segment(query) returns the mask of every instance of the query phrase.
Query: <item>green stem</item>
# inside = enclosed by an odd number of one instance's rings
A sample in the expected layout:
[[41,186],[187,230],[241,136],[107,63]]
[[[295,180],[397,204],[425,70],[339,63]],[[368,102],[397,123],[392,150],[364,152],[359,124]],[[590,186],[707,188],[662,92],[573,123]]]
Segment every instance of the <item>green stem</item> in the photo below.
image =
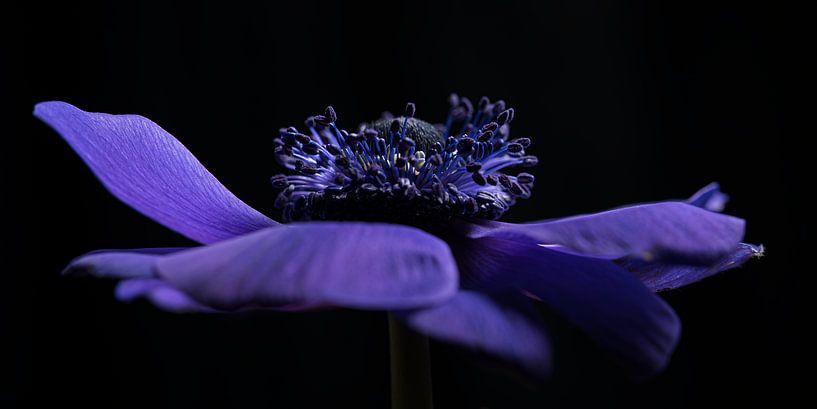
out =
[[411,330],[390,313],[389,318],[390,346],[391,384],[392,409],[429,409],[433,408],[431,376],[428,340],[425,336]]

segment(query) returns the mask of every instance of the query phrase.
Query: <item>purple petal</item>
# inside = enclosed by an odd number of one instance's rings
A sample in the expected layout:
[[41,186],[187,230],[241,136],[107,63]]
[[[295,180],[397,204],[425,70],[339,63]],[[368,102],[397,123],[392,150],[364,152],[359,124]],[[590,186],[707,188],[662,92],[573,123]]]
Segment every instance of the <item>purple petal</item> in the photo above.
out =
[[229,191],[176,139],[150,120],[137,115],[114,115],[84,112],[65,102],[53,101],[40,103],[35,106],[34,115],[48,124],[60,134],[86,163],[112,194],[130,206],[167,227],[201,243],[216,242],[277,224],[244,203]]
[[735,250],[711,265],[689,265],[654,262],[647,262],[635,259],[628,259],[618,262],[621,266],[635,274],[647,287],[654,291],[670,290],[693,283],[722,271],[738,267],[752,257],[761,257],[764,251],[763,246],[756,246],[749,244],[741,243]]
[[70,275],[91,275],[103,278],[110,278],[123,279],[117,286],[115,292],[116,298],[121,301],[129,302],[139,298],[146,298],[162,309],[174,312],[213,312],[215,311],[191,299],[186,295],[168,285],[156,277],[156,260],[164,255],[182,251],[189,248],[145,248],[141,249],[99,250],[88,253],[75,259],[64,269],[63,274]]
[[458,282],[457,268],[449,249],[443,241],[418,229],[406,226],[388,224],[315,222],[311,223],[281,225],[215,244],[165,256],[157,260],[157,271],[161,278],[201,303],[217,309],[232,310],[292,303],[322,304],[365,309],[412,309],[437,304],[447,300],[456,293]]
[[124,279],[142,277],[155,277],[155,260],[162,255],[184,250],[188,248],[145,248],[143,249],[109,250],[97,250],[78,257],[71,261],[63,271],[63,275],[91,275],[103,278],[111,278]]
[[[536,319],[534,314],[526,312],[521,308],[502,303],[487,295],[471,291],[460,291],[455,297],[442,305],[398,314],[410,327],[438,340],[455,344],[492,355],[514,363],[529,371],[540,376],[549,374],[552,362],[550,344],[542,326]],[[520,294],[521,302],[527,302]]]
[[569,320],[607,350],[637,377],[651,376],[665,367],[675,347],[680,334],[680,322],[670,307],[641,283],[634,275],[609,260],[577,256],[540,247],[535,242],[496,237],[487,237],[463,242],[453,247],[461,271],[463,288],[468,289],[496,291],[514,289],[521,291],[546,304]]
[[456,293],[458,280],[456,266],[447,245],[439,239],[412,227],[394,225],[359,223],[310,223],[281,225],[208,246],[189,249],[100,250],[78,257],[65,268],[65,274],[90,274],[102,277],[127,279],[117,287],[117,298],[126,302],[144,296],[163,309],[177,312],[243,310],[258,308],[305,310],[334,305],[361,308],[405,309],[423,307],[445,301]]
[[153,278],[137,278],[125,280],[119,283],[116,288],[115,293],[117,299],[124,302],[130,302],[138,298],[145,298],[149,300],[158,307],[167,311],[178,313],[199,312],[219,312],[216,310],[206,306],[194,300],[184,293],[176,289],[159,279]]
[[724,208],[729,199],[728,195],[725,194],[720,191],[718,183],[714,182],[701,189],[688,199],[687,199],[686,203],[712,211],[721,212]]
[[[225,312],[202,304],[158,278],[156,264],[161,256],[178,252],[191,248],[144,248],[136,249],[98,250],[88,253],[73,260],[62,272],[66,275],[91,275],[102,278],[124,279],[117,285],[116,296],[120,301],[129,302],[139,298],[146,298],[160,308],[173,312]],[[284,304],[267,306],[263,309],[292,312],[331,308],[327,305],[311,303],[286,303]],[[249,307],[244,310],[254,309]]]
[[536,240],[539,244],[563,246],[585,255],[603,258],[640,257],[646,260],[666,259],[701,264],[714,261],[733,251],[743,238],[745,222],[741,219],[708,211],[692,205],[679,202],[663,202],[619,208],[600,213],[522,224],[494,222],[484,222],[467,227],[469,237],[494,237],[520,235]]

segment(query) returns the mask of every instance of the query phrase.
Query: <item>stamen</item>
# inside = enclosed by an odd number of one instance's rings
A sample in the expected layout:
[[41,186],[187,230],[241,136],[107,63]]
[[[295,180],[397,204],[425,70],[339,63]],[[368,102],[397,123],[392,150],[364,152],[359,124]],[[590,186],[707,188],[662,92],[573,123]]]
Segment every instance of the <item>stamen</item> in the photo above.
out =
[[281,129],[279,137],[274,140],[275,158],[283,166],[294,171],[295,175],[276,175],[271,178],[272,187],[279,192],[273,205],[282,211],[284,221],[303,220],[377,220],[422,226],[435,225],[457,217],[497,219],[519,198],[528,198],[535,178],[526,172],[513,177],[499,171],[512,166],[533,167],[539,160],[524,153],[530,145],[530,138],[519,138],[506,142],[514,111],[501,100],[492,103],[487,97],[481,97],[475,110],[469,99],[451,94],[448,99],[451,106],[444,124],[433,125],[415,118],[416,106],[412,102],[407,104],[400,118],[387,113],[381,119],[360,126],[357,132],[347,132],[337,126],[338,115],[331,105],[322,114],[307,118],[305,122],[308,132],[302,133],[293,127]]

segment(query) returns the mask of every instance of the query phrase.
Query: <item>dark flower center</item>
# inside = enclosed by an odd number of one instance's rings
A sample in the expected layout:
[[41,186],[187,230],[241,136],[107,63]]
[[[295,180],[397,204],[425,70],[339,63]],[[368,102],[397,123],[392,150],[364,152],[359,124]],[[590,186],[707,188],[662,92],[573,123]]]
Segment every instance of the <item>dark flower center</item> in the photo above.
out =
[[529,167],[537,163],[536,157],[525,155],[525,149],[531,144],[528,138],[509,139],[509,125],[514,115],[513,109],[506,109],[503,100],[492,103],[483,96],[475,110],[469,99],[451,95],[451,108],[444,124],[436,125],[414,118],[415,106],[409,102],[403,116],[396,118],[389,116],[358,127],[356,132],[348,132],[337,127],[337,115],[331,106],[323,114],[308,118],[306,122],[307,131],[302,133],[293,127],[280,129],[280,137],[275,139],[275,158],[281,165],[295,172],[290,175],[278,174],[271,179],[273,187],[279,191],[274,207],[282,210],[282,221],[323,220],[357,220],[391,222],[433,229],[457,217],[468,218],[497,219],[519,198],[529,198],[534,179],[530,174],[509,175],[500,171],[513,166]]
[[[408,118],[405,131],[405,137],[414,141],[416,150],[426,152],[436,143],[444,143],[444,137],[440,131],[433,125],[420,119],[412,118]],[[371,123],[369,127],[375,130],[381,135],[387,135],[394,120],[396,120],[401,124],[406,118],[402,116],[393,119],[387,118],[381,118]]]

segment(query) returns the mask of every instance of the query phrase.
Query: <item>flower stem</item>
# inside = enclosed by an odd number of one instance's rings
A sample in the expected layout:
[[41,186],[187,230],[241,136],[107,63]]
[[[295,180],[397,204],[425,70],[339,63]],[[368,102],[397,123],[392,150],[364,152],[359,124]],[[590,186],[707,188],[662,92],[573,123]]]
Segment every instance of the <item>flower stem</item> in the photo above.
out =
[[390,314],[389,319],[390,346],[391,382],[391,393],[392,409],[431,409],[433,404],[428,338],[408,328],[398,319]]

